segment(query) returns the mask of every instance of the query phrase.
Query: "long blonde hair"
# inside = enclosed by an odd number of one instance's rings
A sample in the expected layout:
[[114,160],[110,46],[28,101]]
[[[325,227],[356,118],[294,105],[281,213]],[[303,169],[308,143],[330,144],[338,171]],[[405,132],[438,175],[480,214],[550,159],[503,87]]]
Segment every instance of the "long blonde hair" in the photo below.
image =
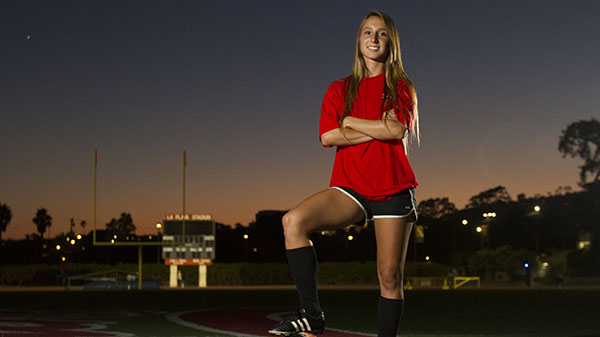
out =
[[[349,113],[356,98],[360,82],[367,74],[367,68],[362,54],[360,51],[360,37],[361,31],[367,19],[376,16],[382,19],[386,25],[388,36],[388,56],[386,60],[384,68],[385,74],[385,100],[383,103],[382,119],[384,118],[383,112],[392,108],[397,108],[401,111],[405,111],[410,116],[404,116],[406,124],[413,138],[419,142],[419,124],[416,91],[412,82],[405,73],[402,62],[399,35],[395,24],[391,17],[384,13],[379,11],[372,11],[365,16],[360,25],[357,34],[354,59],[352,73],[346,80],[346,90],[345,108],[340,121],[344,119]],[[405,105],[404,110],[400,109],[398,102],[398,83],[401,81],[405,82],[412,97],[413,105],[412,111]]]

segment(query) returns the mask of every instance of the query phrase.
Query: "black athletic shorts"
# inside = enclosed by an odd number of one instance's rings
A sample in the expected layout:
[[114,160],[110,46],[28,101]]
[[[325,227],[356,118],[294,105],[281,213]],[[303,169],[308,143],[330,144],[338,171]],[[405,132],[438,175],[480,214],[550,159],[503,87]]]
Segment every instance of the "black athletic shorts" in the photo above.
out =
[[373,201],[362,196],[350,188],[333,186],[333,188],[342,192],[352,199],[363,211],[365,215],[365,223],[373,219],[386,218],[404,218],[409,217],[414,214],[414,221],[416,221],[418,216],[417,213],[416,201],[414,197],[414,189],[410,188],[393,195],[390,199],[382,201]]

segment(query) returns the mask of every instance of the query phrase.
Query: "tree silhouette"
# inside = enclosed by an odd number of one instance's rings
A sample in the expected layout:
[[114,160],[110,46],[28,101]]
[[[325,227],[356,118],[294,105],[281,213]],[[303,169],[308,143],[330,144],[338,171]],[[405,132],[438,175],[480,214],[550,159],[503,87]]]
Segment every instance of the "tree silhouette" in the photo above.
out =
[[2,233],[7,230],[6,229],[12,218],[12,213],[10,208],[7,204],[3,203],[5,204],[0,204],[0,245],[2,241]]
[[37,226],[37,230],[40,234],[42,241],[46,229],[52,225],[52,217],[50,216],[45,208],[39,208],[36,213],[36,215],[32,220],[36,225]]
[[[558,150],[562,153],[563,158],[568,155],[572,157],[579,157],[584,160],[584,164],[579,167],[580,171],[581,186],[585,187],[589,184],[594,185],[600,183],[600,122],[592,118],[590,121],[582,120],[569,124],[565,130],[563,130],[559,140]],[[587,182],[588,174],[591,178],[591,183]]]
[[418,206],[418,213],[419,217],[426,217],[434,219],[438,219],[451,214],[456,213],[457,209],[453,203],[449,201],[447,197],[443,198],[432,198],[425,200],[421,201]]
[[128,213],[123,212],[118,219],[113,218],[110,222],[106,224],[106,230],[111,236],[116,235],[120,237],[126,236],[135,232],[136,228],[133,222],[131,215]]
[[82,227],[82,231],[85,232],[85,228],[87,224],[88,223],[84,220],[81,220],[80,225]]
[[486,190],[470,198],[469,202],[466,206],[467,209],[472,208],[478,207],[484,205],[489,205],[500,202],[503,203],[507,203],[511,202],[511,198],[509,194],[504,186],[498,186],[491,189]]

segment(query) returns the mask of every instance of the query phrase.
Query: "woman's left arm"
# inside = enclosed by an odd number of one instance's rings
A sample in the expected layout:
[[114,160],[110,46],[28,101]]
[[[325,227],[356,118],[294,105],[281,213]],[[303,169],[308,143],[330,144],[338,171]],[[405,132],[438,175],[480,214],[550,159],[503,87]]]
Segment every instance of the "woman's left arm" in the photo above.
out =
[[393,110],[385,112],[384,119],[376,120],[362,119],[349,116],[344,118],[342,122],[342,127],[346,127],[364,134],[376,139],[380,140],[403,139],[408,128],[398,120]]

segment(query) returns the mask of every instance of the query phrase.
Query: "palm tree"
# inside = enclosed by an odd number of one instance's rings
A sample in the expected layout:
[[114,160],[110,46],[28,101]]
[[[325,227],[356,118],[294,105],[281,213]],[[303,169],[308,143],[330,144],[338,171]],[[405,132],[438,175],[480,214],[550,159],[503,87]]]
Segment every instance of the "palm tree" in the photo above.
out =
[[47,228],[51,226],[52,224],[52,217],[50,216],[45,208],[39,208],[36,213],[36,216],[31,220],[36,224],[37,228],[37,229],[41,236],[42,241],[43,240],[43,236]]
[[2,233],[7,230],[7,226],[10,222],[12,218],[12,213],[10,208],[7,204],[3,203],[5,204],[0,204],[0,245],[2,241]]
[[81,220],[80,225],[82,228],[82,230],[85,234],[85,228],[87,224],[88,223],[84,220]]

